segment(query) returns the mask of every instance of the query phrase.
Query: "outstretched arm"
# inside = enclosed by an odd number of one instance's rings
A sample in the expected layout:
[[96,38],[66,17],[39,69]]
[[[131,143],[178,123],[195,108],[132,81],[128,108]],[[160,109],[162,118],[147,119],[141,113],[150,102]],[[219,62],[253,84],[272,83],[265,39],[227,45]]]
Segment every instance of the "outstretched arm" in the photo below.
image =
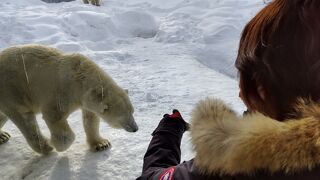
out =
[[189,126],[183,119],[178,111],[174,110],[172,115],[164,115],[163,119],[162,119],[157,127],[152,134],[153,136],[146,153],[144,157],[144,161],[142,175],[139,179],[152,179],[152,177],[157,177],[161,176],[163,170],[178,165],[180,162],[181,157],[181,153],[180,146],[183,133],[187,130]]

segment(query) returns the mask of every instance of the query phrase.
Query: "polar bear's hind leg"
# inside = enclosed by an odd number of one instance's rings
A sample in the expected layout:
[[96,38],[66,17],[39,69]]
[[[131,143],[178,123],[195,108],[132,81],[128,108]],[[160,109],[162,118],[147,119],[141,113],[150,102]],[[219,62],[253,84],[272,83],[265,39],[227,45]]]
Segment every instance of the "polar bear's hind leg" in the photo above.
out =
[[92,150],[95,151],[102,151],[107,149],[111,147],[111,146],[110,142],[106,139],[101,137],[99,133],[99,125],[100,121],[96,114],[93,113],[89,111],[83,109],[82,111],[83,117],[83,124],[84,128],[87,138],[87,142]]
[[42,134],[38,126],[35,115],[31,112],[24,113],[20,113],[14,112],[16,113],[9,113],[12,115],[9,117],[12,121],[18,128],[26,139],[31,148],[35,151],[41,154],[47,154],[53,150],[53,148],[49,145],[48,141]]
[[8,119],[4,114],[0,112],[0,145],[6,143],[10,138],[10,134],[4,131],[2,131],[2,128],[7,121]]

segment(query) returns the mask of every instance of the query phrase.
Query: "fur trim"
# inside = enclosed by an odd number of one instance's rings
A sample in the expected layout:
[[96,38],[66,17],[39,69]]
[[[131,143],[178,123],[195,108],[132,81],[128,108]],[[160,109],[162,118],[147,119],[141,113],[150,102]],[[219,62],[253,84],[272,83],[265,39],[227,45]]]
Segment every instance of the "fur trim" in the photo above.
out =
[[239,174],[253,174],[258,170],[266,170],[272,173],[279,171],[283,171],[289,174],[307,169],[311,169],[320,163],[320,106],[310,103],[307,105],[301,101],[297,110],[300,110],[302,119],[293,119],[282,122],[274,120],[259,113],[250,114],[244,117],[239,117],[226,105],[221,100],[208,98],[199,102],[192,114],[192,121],[191,132],[192,140],[196,153],[195,162],[201,172],[211,174],[215,173],[232,175]]

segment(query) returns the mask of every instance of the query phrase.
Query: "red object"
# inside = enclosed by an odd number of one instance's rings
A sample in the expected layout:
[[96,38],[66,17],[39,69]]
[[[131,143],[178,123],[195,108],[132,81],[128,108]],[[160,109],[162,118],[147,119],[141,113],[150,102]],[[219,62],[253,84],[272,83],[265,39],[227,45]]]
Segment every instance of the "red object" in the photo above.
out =
[[176,112],[168,116],[171,118],[182,118],[180,112],[176,111]]
[[175,168],[175,166],[172,167],[168,169],[169,170],[164,171],[162,175],[161,175],[159,180],[172,180],[173,175]]

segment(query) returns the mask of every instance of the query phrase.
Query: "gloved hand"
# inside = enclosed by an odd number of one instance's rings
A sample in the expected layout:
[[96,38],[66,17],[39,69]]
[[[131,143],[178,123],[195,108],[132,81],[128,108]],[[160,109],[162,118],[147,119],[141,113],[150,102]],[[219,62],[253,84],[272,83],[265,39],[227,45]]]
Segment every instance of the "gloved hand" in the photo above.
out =
[[190,126],[187,122],[184,121],[179,111],[175,109],[174,108],[171,115],[167,114],[163,115],[163,117],[161,121],[159,123],[157,128],[153,131],[152,135],[154,135],[157,133],[164,132],[168,132],[177,135],[182,135],[185,131],[189,130]]
[[181,115],[179,111],[177,109],[173,109],[172,113],[171,115],[167,114],[164,114],[163,117],[165,121],[179,121],[183,124],[184,128],[184,131],[188,131],[190,128],[190,124],[185,121],[184,120]]

